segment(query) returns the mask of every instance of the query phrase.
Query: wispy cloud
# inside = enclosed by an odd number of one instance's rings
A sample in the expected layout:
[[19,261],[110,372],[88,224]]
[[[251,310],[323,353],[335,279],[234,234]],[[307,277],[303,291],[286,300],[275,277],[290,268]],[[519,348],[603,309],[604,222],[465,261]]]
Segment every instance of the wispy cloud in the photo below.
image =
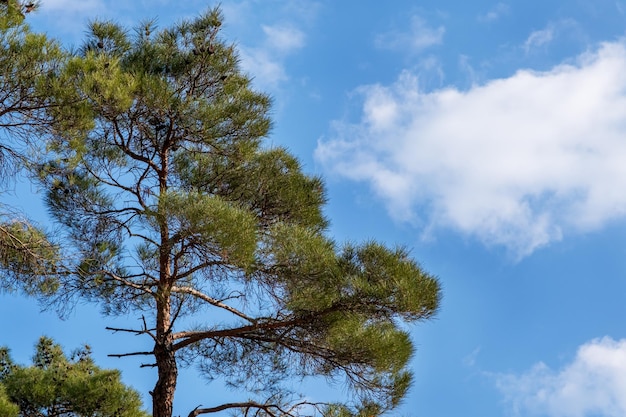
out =
[[508,374],[496,376],[497,386],[505,398],[507,404],[516,416],[577,417],[597,416],[610,417],[623,417],[626,413],[626,343],[624,339],[617,341],[605,336],[605,338],[593,340],[581,346],[572,362],[559,370],[553,370],[543,363],[538,363],[528,371],[520,375]]
[[498,3],[492,8],[487,12],[478,16],[478,20],[482,22],[492,22],[498,20],[504,16],[508,15],[510,12],[510,6],[505,3]]
[[367,183],[382,200],[393,218],[417,225],[422,233],[448,228],[479,239],[488,245],[503,245],[519,258],[542,246],[561,239],[563,234],[599,229],[611,220],[626,217],[626,123],[626,46],[622,43],[606,43],[594,52],[581,55],[574,64],[557,66],[546,72],[520,71],[511,77],[473,86],[465,92],[453,87],[427,92],[421,91],[418,76],[405,70],[393,85],[367,85],[358,90],[362,98],[362,118],[357,124],[337,120],[329,137],[318,142],[316,158],[328,172],[353,180]]
[[376,47],[383,49],[400,50],[407,51],[418,52],[431,46],[441,44],[446,30],[443,26],[433,27],[422,17],[418,15],[414,15],[411,19],[411,26],[409,31],[394,30],[377,36],[375,40]]
[[269,48],[278,52],[287,53],[300,48],[304,46],[304,33],[295,27],[289,26],[271,26],[263,25],[262,29],[266,36],[266,41]]
[[524,48],[527,53],[532,49],[544,46],[552,41],[554,37],[554,28],[555,27],[551,26],[544,29],[533,31],[528,37],[524,43]]
[[269,51],[259,48],[248,48],[242,47],[240,51],[242,62],[242,66],[244,71],[252,75],[257,83],[263,86],[274,87],[279,83],[288,79],[283,64],[276,59]]
[[263,25],[262,28],[265,38],[258,46],[252,47],[242,46],[240,51],[242,59],[242,66],[245,71],[254,75],[256,82],[262,86],[268,88],[275,88],[280,83],[286,81],[288,77],[284,66],[284,62],[288,55],[305,46],[305,34],[294,26],[274,25]]
[[[262,89],[274,91],[289,79],[287,65],[289,57],[301,49],[306,45],[306,30],[311,27],[318,14],[320,7],[320,2],[305,0],[296,0],[288,2],[264,2],[253,0],[243,0],[222,5],[228,25],[244,40],[239,44],[242,69],[254,77],[255,84]],[[251,26],[250,22],[257,22]]]
[[535,50],[543,48],[549,45],[565,33],[575,31],[577,24],[573,19],[563,19],[554,22],[550,22],[545,28],[531,32],[524,42],[523,47],[524,50],[527,54]]

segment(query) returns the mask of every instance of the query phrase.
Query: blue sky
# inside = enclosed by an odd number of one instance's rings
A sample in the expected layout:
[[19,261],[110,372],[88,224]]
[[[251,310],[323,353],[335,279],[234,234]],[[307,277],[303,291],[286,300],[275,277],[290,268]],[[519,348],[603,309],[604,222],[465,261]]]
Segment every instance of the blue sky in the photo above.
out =
[[[626,51],[626,1],[603,0],[481,1],[298,1],[223,1],[224,35],[239,46],[243,68],[254,77],[256,87],[274,96],[274,128],[267,143],[287,146],[303,163],[305,171],[325,176],[330,197],[327,213],[332,222],[330,232],[339,241],[373,239],[407,246],[426,269],[440,277],[445,295],[438,318],[411,328],[417,348],[414,360],[415,383],[398,415],[428,417],[479,416],[617,417],[626,415]],[[34,301],[2,294],[0,305],[2,332],[0,343],[10,345],[17,360],[27,361],[39,334],[53,336],[69,350],[87,342],[101,365],[123,369],[124,380],[145,393],[154,384],[154,374],[131,359],[109,359],[105,355],[142,346],[138,338],[107,333],[103,327],[137,318],[103,319],[92,306],[80,306],[63,322],[50,312],[41,313]],[[32,28],[62,39],[66,45],[79,44],[87,21],[97,16],[130,25],[155,16],[161,26],[198,13],[212,3],[196,1],[43,0],[43,8],[31,18]],[[184,415],[198,404],[209,406],[231,395],[213,384],[205,387],[191,369],[185,372],[177,396],[176,413]],[[30,184],[18,180],[14,192],[25,212],[46,226],[46,217]],[[308,394],[320,399],[333,393],[316,380],[306,388]]]

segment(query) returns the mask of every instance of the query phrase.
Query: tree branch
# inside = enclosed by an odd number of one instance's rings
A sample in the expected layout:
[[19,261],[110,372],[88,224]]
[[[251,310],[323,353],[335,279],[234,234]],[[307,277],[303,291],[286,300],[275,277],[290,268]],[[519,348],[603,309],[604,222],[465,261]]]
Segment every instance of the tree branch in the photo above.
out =
[[207,302],[212,305],[223,309],[239,317],[244,319],[249,322],[255,324],[257,320],[232,307],[225,304],[219,300],[213,298],[193,288],[189,287],[177,287],[175,286],[171,288],[171,292],[175,293],[179,293],[188,294]]
[[273,417],[295,417],[294,411],[303,406],[311,406],[319,411],[321,405],[328,405],[325,403],[315,403],[307,401],[302,401],[293,405],[286,410],[277,404],[267,403],[264,404],[253,401],[247,401],[249,402],[231,403],[226,403],[215,407],[203,408],[197,407],[188,414],[188,417],[196,417],[202,414],[206,414],[215,413],[235,408],[246,409],[245,416],[251,408],[261,410]]
[[143,355],[145,356],[154,354],[154,352],[150,351],[148,352],[136,352],[120,354],[109,354],[106,356],[111,357],[116,357],[118,358],[130,356],[138,356]]
[[173,345],[172,349],[176,351],[201,340],[212,338],[235,337],[241,337],[243,334],[250,333],[261,330],[269,330],[292,326],[304,322],[305,320],[300,318],[284,321],[268,321],[264,323],[257,322],[254,324],[235,328],[206,331],[190,332],[180,332],[173,335],[173,339],[185,339]]
[[156,329],[148,329],[147,326],[146,322],[145,317],[142,316],[143,325],[143,329],[142,330],[138,330],[122,328],[105,327],[105,329],[110,331],[117,332],[122,332],[133,333],[136,335],[148,334],[155,342],[156,340],[156,336],[151,332]]
[[[187,270],[176,274],[176,279],[180,280],[192,275],[192,274],[196,272],[204,269],[211,266],[221,265],[223,263],[216,261],[206,261],[191,268]],[[184,246],[179,253],[175,255],[175,261],[178,261],[179,258],[185,255],[186,249],[190,246]],[[170,242],[172,245],[176,244],[179,237],[177,232],[177,234],[173,236],[170,240]]]
[[[121,277],[108,270],[101,270],[99,272],[110,277],[113,280],[119,282],[124,285],[138,290],[150,295],[154,296],[155,295],[153,291],[142,284],[138,284]],[[145,276],[144,274],[133,275],[127,278],[135,278]]]
[[243,408],[247,409],[252,408],[256,408],[261,409],[265,411],[271,416],[275,416],[275,414],[269,410],[272,408],[278,408],[278,406],[273,404],[263,404],[255,402],[243,402],[241,403],[229,403],[223,404],[219,406],[207,408],[199,408],[200,406],[197,407],[188,414],[188,417],[197,417],[198,415],[205,414],[214,413],[234,408]]

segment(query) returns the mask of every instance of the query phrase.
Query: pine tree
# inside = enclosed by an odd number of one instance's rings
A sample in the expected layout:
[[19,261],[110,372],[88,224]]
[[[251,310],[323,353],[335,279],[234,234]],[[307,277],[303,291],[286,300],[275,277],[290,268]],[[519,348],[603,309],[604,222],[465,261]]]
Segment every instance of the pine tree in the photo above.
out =
[[65,355],[60,346],[47,337],[42,337],[37,344],[32,366],[25,367],[14,364],[7,348],[0,349],[0,415],[7,417],[86,417],[101,416],[130,417],[149,417],[141,408],[140,397],[138,393],[121,383],[119,370],[103,370],[94,364],[88,345],[74,352],[70,359]]
[[[340,245],[330,239],[322,209],[326,199],[322,179],[304,174],[298,161],[286,149],[264,146],[262,141],[270,129],[270,97],[252,90],[249,78],[240,71],[235,48],[220,37],[222,15],[216,9],[161,31],[148,22],[137,28],[133,36],[113,22],[92,22],[82,52],[71,59],[56,86],[62,101],[76,104],[52,107],[50,114],[57,121],[47,160],[38,166],[38,176],[47,191],[47,204],[52,215],[66,231],[62,259],[71,259],[58,300],[63,303],[76,296],[99,303],[107,314],[135,313],[145,319],[140,328],[110,329],[148,336],[154,347],[147,352],[124,352],[115,356],[144,355],[153,359],[145,364],[157,368],[158,378],[151,393],[154,417],[172,417],[179,365],[196,364],[205,376],[244,390],[242,401],[189,409],[189,417],[225,411],[261,416],[304,415],[377,415],[397,407],[412,381],[407,365],[414,349],[404,323],[430,319],[437,309],[440,296],[438,281],[419,267],[404,248],[388,248],[376,242]],[[344,381],[354,395],[344,404],[326,404],[299,400],[282,382],[309,376],[323,376]],[[218,399],[202,398],[204,404]]]

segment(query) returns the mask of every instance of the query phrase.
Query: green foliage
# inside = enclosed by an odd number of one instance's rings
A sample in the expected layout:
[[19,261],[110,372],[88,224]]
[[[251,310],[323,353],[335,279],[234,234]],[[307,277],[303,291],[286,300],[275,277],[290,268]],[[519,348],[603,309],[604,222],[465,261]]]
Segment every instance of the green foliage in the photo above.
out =
[[69,359],[63,352],[61,347],[48,338],[42,337],[37,345],[32,366],[24,367],[11,363],[6,347],[2,353],[4,367],[0,379],[0,411],[5,410],[14,414],[0,414],[9,416],[22,417],[30,416],[49,417],[62,415],[68,417],[113,416],[122,417],[148,417],[141,407],[139,393],[121,384],[119,370],[103,370],[95,365],[90,355],[89,346],[77,351]]
[[0,385],[0,415],[7,417],[19,417],[20,410],[18,405],[11,402],[6,394],[6,390],[5,390],[4,386]]
[[254,213],[264,229],[279,222],[293,223],[312,228],[319,233],[328,225],[321,212],[321,206],[325,201],[324,187],[320,178],[303,175],[298,161],[284,149],[277,148],[266,150],[257,149],[249,157],[225,158],[221,153],[178,153],[174,161],[177,170],[181,172],[184,187],[197,188],[207,193],[214,194],[231,201],[235,201]]
[[0,4],[0,30],[3,31],[19,26],[23,23],[24,19],[24,15],[21,11],[21,3],[17,0],[8,0]]
[[159,213],[157,217],[157,223],[167,222],[177,231],[176,240],[197,241],[203,253],[212,253],[222,256],[241,268],[246,268],[253,260],[256,243],[255,228],[255,218],[249,211],[239,208],[217,196],[213,196],[196,192],[189,192],[185,193],[172,193],[162,194]]
[[58,287],[57,265],[59,261],[58,254],[58,248],[50,242],[46,235],[39,229],[23,221],[11,221],[0,224],[0,268],[6,271],[4,279],[0,281],[0,289],[11,290],[17,287],[22,289],[28,294],[50,294],[55,292]]

